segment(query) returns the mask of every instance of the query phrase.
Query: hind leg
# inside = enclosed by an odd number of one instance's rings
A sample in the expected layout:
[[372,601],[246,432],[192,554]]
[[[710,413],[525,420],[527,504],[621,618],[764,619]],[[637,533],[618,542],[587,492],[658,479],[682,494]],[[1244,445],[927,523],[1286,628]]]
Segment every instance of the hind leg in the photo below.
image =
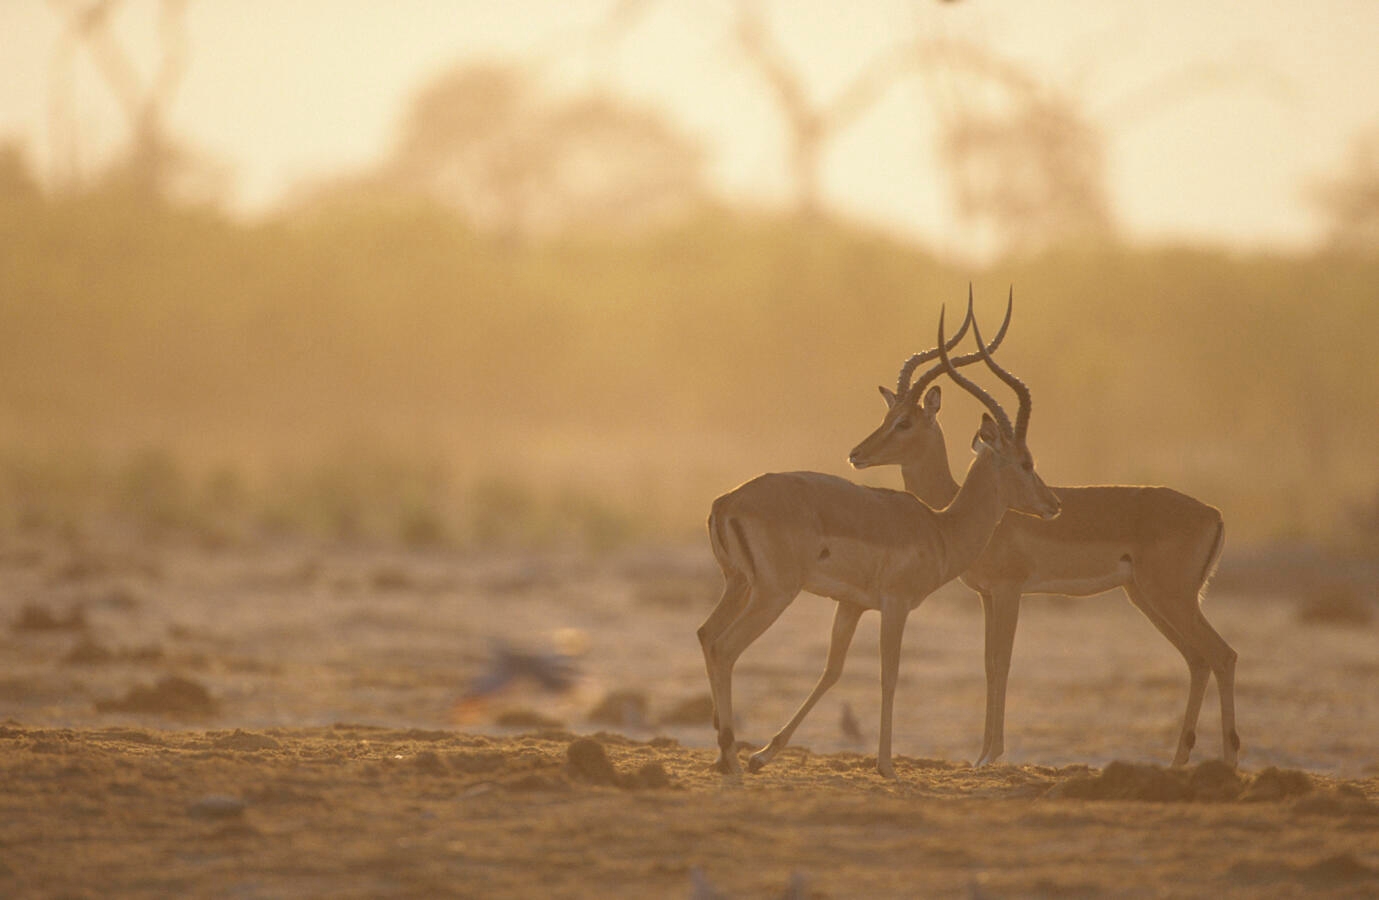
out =
[[720,752],[714,767],[726,774],[738,774],[741,770],[736,754],[732,702],[732,671],[741,653],[765,631],[793,601],[795,593],[766,589],[758,584],[750,588],[745,609],[713,640],[706,645],[706,664],[709,670],[715,708],[719,722],[717,729]]
[[1151,592],[1136,577],[1136,590],[1126,586],[1132,600],[1178,648],[1188,662],[1191,677],[1187,710],[1174,765],[1184,764],[1195,740],[1195,729],[1209,674],[1216,677],[1220,700],[1223,740],[1223,760],[1233,768],[1237,763],[1240,743],[1235,724],[1234,697],[1234,676],[1237,653],[1212,627],[1201,611],[1198,586],[1169,590],[1155,589]]
[[1215,631],[1198,607],[1186,629],[1195,644],[1205,656],[1217,683],[1219,694],[1223,743],[1223,761],[1232,768],[1237,765],[1240,742],[1236,729],[1234,701],[1234,677],[1238,653]]
[[1196,728],[1208,678],[1211,672],[1207,659],[1166,613],[1166,607],[1159,597],[1132,581],[1124,587],[1130,600],[1182,655],[1188,667],[1190,680],[1187,703],[1172,766],[1186,765],[1196,739]]
[[750,772],[757,772],[772,760],[777,753],[787,745],[793,733],[817,702],[837,681],[841,674],[848,650],[864,607],[850,602],[840,601],[835,612],[825,668],[813,690],[791,719],[771,740],[768,745],[751,756],[748,767]]
[[[725,569],[724,574],[725,584],[720,600],[697,631],[710,684],[710,698],[716,696],[714,686],[714,669],[710,661],[709,647],[738,616],[747,602],[749,590],[749,584],[745,575],[738,571]],[[716,731],[720,725],[716,703],[713,714],[713,726]]]

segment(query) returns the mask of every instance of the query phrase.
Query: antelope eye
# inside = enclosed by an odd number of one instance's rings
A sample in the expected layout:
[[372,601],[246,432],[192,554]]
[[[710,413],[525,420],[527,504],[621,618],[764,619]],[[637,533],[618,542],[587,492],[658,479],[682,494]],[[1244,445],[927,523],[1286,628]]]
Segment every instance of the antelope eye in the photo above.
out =
[[1023,469],[1028,472],[1032,472],[1034,469],[1034,465],[1032,460],[1025,460],[1022,464]]
[[912,423],[909,417],[905,417],[897,420],[894,426],[896,430],[902,430],[909,429]]

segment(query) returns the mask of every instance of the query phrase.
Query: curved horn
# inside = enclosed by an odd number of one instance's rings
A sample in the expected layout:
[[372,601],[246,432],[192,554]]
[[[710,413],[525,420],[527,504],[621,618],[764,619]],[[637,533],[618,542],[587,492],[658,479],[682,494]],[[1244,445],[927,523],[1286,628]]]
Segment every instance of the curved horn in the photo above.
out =
[[[937,357],[938,353],[937,348],[931,348],[910,356],[901,367],[897,382],[896,395],[903,396],[910,389],[913,372],[918,366]],[[946,349],[951,352],[961,341],[969,328],[969,322],[965,320],[958,332],[948,343]]]
[[[1020,379],[1004,369],[992,359],[982,341],[975,316],[972,316],[972,325],[980,348],[978,352],[991,370],[1016,393],[1019,403],[1013,436],[1019,444],[1025,444],[1032,403],[1030,391]],[[1009,303],[1013,302],[1013,286],[1011,286]]]
[[[939,341],[938,346],[943,368],[953,380],[985,405],[1004,433],[1009,435],[1014,433],[1008,416],[993,397],[983,389],[959,373],[952,365],[944,345],[944,318],[942,309],[939,324]],[[975,328],[975,317],[971,316],[971,302],[969,296],[969,315]]]
[[[944,364],[940,362],[929,369],[910,387],[909,376],[916,365],[939,355],[938,348],[931,348],[923,352],[912,355],[901,370],[901,375],[898,385],[897,396],[905,399],[907,390],[911,392],[909,396],[918,396],[928,384],[944,371]],[[1009,298],[1004,320],[996,336],[986,348],[988,354],[996,351],[1006,335],[1012,317],[1013,293]],[[958,343],[966,332],[970,322],[974,322],[972,310],[972,289],[969,283],[969,295],[968,316],[956,336],[947,341],[946,350],[951,351]],[[951,359],[951,365],[956,368],[971,364],[982,358],[981,351],[974,351]]]

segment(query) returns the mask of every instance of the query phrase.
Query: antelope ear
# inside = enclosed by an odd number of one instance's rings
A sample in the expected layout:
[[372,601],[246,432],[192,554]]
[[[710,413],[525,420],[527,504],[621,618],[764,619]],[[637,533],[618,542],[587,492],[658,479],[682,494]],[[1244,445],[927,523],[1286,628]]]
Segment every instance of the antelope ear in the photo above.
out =
[[887,405],[888,409],[894,407],[898,399],[896,394],[884,386],[878,386],[878,389]]
[[939,386],[935,385],[926,392],[923,401],[923,410],[931,416],[936,416],[941,407],[941,390]]
[[999,428],[989,414],[983,413],[981,424],[973,440],[972,450],[978,453],[983,445],[994,450],[998,444],[1000,433]]

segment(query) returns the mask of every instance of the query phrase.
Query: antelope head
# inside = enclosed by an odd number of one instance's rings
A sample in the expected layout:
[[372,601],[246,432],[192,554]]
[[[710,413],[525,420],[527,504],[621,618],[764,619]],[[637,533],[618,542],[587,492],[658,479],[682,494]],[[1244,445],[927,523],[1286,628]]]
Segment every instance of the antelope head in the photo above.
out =
[[991,395],[961,374],[948,355],[944,340],[943,315],[941,311],[937,351],[942,361],[941,368],[956,383],[977,399],[987,408],[972,445],[980,460],[984,454],[995,468],[1000,496],[1008,509],[1046,519],[1056,518],[1062,508],[1057,496],[1044,482],[1035,470],[1035,464],[1026,442],[1032,398],[1028,389],[1018,378],[1001,367],[992,359],[982,338],[972,308],[970,287],[967,320],[971,325],[979,347],[977,353],[991,370],[1016,393],[1019,403],[1016,420],[1013,425],[1004,411]]
[[[938,357],[940,350],[936,347],[911,355],[901,367],[895,392],[883,386],[877,387],[888,407],[881,424],[850,452],[849,462],[857,469],[921,460],[933,453],[946,455],[947,451],[938,417],[941,406],[941,391],[938,385],[928,386],[945,371],[942,361],[928,369],[912,384],[911,379],[917,367]],[[1009,299],[1004,321],[987,350],[993,353],[1003,340],[1010,323],[1013,301],[1013,292]],[[951,351],[963,338],[973,320],[970,302],[967,316],[957,334],[947,341],[946,351]],[[982,358],[980,352],[973,352],[951,359],[952,367],[966,366]]]

